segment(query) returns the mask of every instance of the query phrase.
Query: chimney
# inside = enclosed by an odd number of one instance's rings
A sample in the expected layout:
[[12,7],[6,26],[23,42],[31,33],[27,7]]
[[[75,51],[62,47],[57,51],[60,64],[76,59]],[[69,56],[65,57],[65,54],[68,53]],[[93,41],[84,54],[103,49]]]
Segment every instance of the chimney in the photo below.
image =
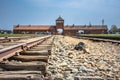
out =
[[92,25],[90,21],[89,23],[89,27],[93,26]]
[[74,27],[74,24],[71,26]]
[[102,19],[102,25],[104,25],[104,19]]

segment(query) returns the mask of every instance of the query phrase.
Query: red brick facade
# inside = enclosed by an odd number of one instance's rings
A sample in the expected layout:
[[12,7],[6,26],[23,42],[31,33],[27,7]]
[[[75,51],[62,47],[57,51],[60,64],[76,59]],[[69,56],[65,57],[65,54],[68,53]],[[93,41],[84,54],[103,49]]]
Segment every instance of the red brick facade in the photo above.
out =
[[55,26],[47,25],[15,25],[13,29],[13,32],[16,34],[37,34],[46,33],[57,34],[61,34],[59,33],[66,35],[73,35],[78,33],[91,34],[102,34],[107,33],[107,29],[108,31],[107,26],[108,25],[64,25],[64,21],[60,16],[56,21],[56,25]]

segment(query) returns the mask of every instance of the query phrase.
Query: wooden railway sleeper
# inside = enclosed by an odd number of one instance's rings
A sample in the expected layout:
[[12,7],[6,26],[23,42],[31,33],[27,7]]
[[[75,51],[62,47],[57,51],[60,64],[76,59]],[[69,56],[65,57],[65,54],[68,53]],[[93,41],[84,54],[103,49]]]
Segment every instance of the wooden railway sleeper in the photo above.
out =
[[26,51],[27,48],[28,50],[28,46],[25,44],[21,46],[22,50],[25,51]]

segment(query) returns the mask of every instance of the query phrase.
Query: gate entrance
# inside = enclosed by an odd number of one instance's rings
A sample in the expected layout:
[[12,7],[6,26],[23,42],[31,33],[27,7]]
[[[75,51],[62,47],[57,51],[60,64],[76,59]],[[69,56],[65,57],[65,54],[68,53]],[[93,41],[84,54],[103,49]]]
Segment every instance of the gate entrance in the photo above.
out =
[[63,29],[62,28],[58,28],[57,31],[58,34],[63,34]]

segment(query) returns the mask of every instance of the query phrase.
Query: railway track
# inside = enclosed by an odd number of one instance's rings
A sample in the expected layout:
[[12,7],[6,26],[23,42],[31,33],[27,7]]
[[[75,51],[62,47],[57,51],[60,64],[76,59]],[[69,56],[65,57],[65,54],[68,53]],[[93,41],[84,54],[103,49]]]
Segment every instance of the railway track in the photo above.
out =
[[[10,46],[21,44],[29,41],[38,37],[19,37],[17,38],[13,38],[3,39],[1,40],[0,38],[0,49],[6,48]],[[7,39],[8,42],[6,42]],[[4,42],[4,40],[5,40],[5,41]]]
[[120,41],[118,40],[107,39],[99,38],[95,38],[85,37],[81,37],[73,36],[74,38],[85,39],[95,41],[100,41],[107,42],[116,43],[120,44]]
[[53,37],[49,38],[51,36],[47,36],[47,37],[38,38],[38,39],[17,45],[4,49],[0,50],[0,80],[45,80],[47,64],[49,57],[51,53],[52,41]]
[[[3,49],[0,50],[0,80],[120,80],[116,78],[119,77],[119,73],[118,69],[119,65],[119,59],[117,59],[116,55],[118,53],[114,54],[110,53],[110,51],[106,52],[106,50],[110,48],[116,47],[116,50],[119,48],[114,44],[109,43],[110,41],[105,41],[98,39],[91,39],[85,40],[83,40],[88,38],[86,38],[78,39],[70,37],[62,36],[45,36],[47,37],[36,38],[35,40],[29,41]],[[85,54],[81,51],[78,51],[74,50],[74,45],[80,41],[82,41],[87,44],[88,47],[86,48],[90,50],[90,54]],[[107,45],[105,44],[111,45],[109,48],[105,46]],[[119,40],[118,42],[111,42],[119,44]],[[103,47],[107,49],[104,49],[100,48]],[[102,50],[100,53],[100,49],[103,49]],[[108,42],[108,43],[104,43],[104,42]],[[114,50],[113,51],[113,53],[115,53]],[[115,77],[113,76],[117,76],[117,77],[113,78]],[[111,74],[112,72],[112,76]]]
[[30,37],[2,37],[4,38],[0,38],[0,43],[4,43],[14,41],[22,40],[32,38]]

